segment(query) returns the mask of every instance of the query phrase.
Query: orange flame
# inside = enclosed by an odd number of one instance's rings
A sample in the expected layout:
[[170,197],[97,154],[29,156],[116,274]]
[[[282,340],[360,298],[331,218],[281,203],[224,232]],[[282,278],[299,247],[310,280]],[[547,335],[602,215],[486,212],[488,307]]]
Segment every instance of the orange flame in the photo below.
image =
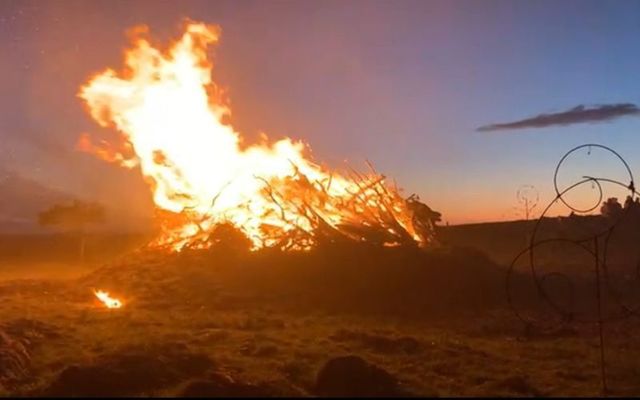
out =
[[124,305],[123,304],[119,299],[113,298],[108,294],[110,293],[100,290],[96,291],[94,290],[95,295],[107,308],[112,309],[116,309],[120,308]]
[[383,232],[382,244],[392,245],[406,240],[424,244],[428,238],[415,224],[413,214],[397,189],[389,187],[377,173],[367,175],[330,173],[304,156],[305,144],[287,138],[274,142],[241,147],[241,136],[226,121],[231,111],[220,98],[220,91],[212,79],[212,64],[207,60],[206,46],[219,40],[219,27],[189,21],[182,36],[164,52],[153,46],[145,36],[146,28],[136,29],[132,47],[125,52],[125,68],[119,74],[111,68],[99,73],[81,87],[79,95],[86,103],[91,116],[100,126],[116,128],[127,147],[117,151],[111,146],[93,146],[88,137],[82,136],[78,147],[129,168],[138,166],[152,188],[155,205],[162,210],[178,214],[180,222],[165,226],[163,235],[156,240],[157,245],[168,245],[178,250],[186,246],[205,246],[207,237],[217,224],[228,223],[242,231],[251,241],[254,249],[269,246],[304,250],[317,243],[324,232],[332,232],[359,241],[368,240],[367,229]]

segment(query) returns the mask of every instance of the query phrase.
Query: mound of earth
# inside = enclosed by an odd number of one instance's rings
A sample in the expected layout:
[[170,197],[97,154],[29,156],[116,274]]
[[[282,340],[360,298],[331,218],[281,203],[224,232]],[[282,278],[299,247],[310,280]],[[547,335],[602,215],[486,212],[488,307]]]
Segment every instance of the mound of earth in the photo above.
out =
[[30,362],[30,355],[26,348],[25,344],[6,333],[0,330],[0,388],[7,387],[20,380],[25,378],[28,374]]
[[39,321],[23,318],[17,318],[0,324],[0,389],[7,388],[11,388],[18,383],[28,379],[31,372],[32,351],[38,346],[50,339],[60,337],[59,330],[55,327]]
[[64,396],[73,397],[101,397],[135,395],[144,394],[151,395],[158,390],[177,384],[186,379],[202,374],[213,366],[213,362],[205,355],[190,352],[184,346],[177,344],[168,344],[160,346],[156,346],[129,348],[124,348],[112,354],[102,357],[89,365],[74,365],[66,367],[57,377],[40,395],[58,397]]
[[223,397],[230,398],[261,397],[274,397],[279,395],[278,390],[266,384],[257,384],[238,381],[223,373],[217,372],[210,375],[208,378],[194,381],[188,384],[180,394],[180,397],[193,398],[200,398]]
[[135,298],[135,306],[150,309],[162,308],[177,299],[192,306],[220,307],[240,309],[258,303],[263,306],[272,305],[282,308],[303,311],[311,309],[332,312],[405,315],[415,316],[459,315],[504,306],[505,302],[504,288],[505,270],[491,261],[480,252],[461,248],[454,248],[425,251],[415,248],[388,248],[368,245],[350,244],[321,247],[307,252],[285,253],[273,250],[250,252],[229,251],[225,248],[215,248],[205,251],[185,251],[177,254],[155,253],[142,253],[116,264],[105,267],[82,279],[77,286],[106,288],[125,297]]
[[358,356],[351,355],[331,359],[319,371],[316,382],[315,393],[323,397],[404,397],[408,395],[401,387],[398,379],[387,371],[375,365],[370,363]]

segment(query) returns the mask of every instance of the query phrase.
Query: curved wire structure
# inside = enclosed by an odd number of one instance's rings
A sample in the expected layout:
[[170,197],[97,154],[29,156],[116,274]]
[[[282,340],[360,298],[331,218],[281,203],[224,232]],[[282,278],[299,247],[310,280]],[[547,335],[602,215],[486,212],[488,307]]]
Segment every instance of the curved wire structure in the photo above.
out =
[[[627,189],[632,200],[637,199],[640,194],[636,191],[633,174],[628,164],[618,152],[606,146],[598,144],[583,144],[568,151],[560,160],[555,168],[553,182],[556,197],[544,209],[535,223],[526,248],[516,255],[508,269],[506,280],[506,293],[509,306],[516,316],[528,327],[554,324],[585,323],[597,324],[600,341],[600,363],[603,395],[607,393],[607,386],[605,362],[605,348],[603,327],[605,323],[640,315],[640,306],[629,305],[612,283],[612,276],[609,266],[609,254],[614,233],[632,208],[627,207],[618,215],[613,218],[601,218],[608,223],[603,227],[576,238],[570,238],[560,235],[548,238],[541,237],[541,227],[553,205],[562,205],[576,214],[587,214],[597,210],[605,197],[603,185],[611,185]],[[578,310],[575,300],[575,284],[571,277],[563,272],[542,272],[538,255],[541,246],[554,245],[570,245],[592,260],[596,288],[595,292],[596,312],[594,318]],[[569,156],[586,149],[590,155],[593,149],[598,149],[610,154],[622,164],[627,175],[626,182],[606,177],[585,176],[565,188],[560,188],[558,181],[559,174]],[[516,305],[514,283],[516,265],[522,261],[526,261],[539,299],[548,311],[544,313],[524,310]],[[578,207],[567,199],[567,195],[583,185],[590,185],[597,190],[597,199],[594,204],[586,207]],[[564,282],[568,301],[563,302],[554,297],[549,284],[552,280]],[[603,298],[605,294],[611,299],[619,311],[617,314],[605,315],[603,308]],[[635,280],[640,282],[640,262],[635,267]]]

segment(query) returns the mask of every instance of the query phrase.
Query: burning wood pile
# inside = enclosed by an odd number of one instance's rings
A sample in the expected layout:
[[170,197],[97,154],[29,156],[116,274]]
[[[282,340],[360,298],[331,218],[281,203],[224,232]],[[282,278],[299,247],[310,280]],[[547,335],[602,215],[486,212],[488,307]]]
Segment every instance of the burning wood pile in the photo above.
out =
[[366,175],[354,171],[344,174],[328,171],[305,156],[306,145],[287,138],[270,143],[266,137],[261,144],[246,145],[228,121],[229,108],[222,98],[222,92],[212,79],[212,64],[208,61],[207,46],[218,41],[220,30],[216,27],[188,21],[182,36],[163,50],[153,46],[144,27],[135,29],[132,48],[125,51],[125,68],[120,72],[108,69],[95,75],[81,89],[79,95],[86,103],[93,118],[102,126],[117,131],[117,135],[103,140],[98,144],[86,133],[80,137],[78,148],[128,168],[139,168],[152,189],[155,204],[162,215],[163,232],[152,245],[179,250],[185,248],[205,248],[211,244],[211,234],[219,225],[228,224],[241,231],[251,243],[251,248],[277,247],[286,250],[306,250],[324,241],[349,240],[371,242],[386,246],[412,245],[427,246],[433,241],[434,213],[415,197],[403,198],[398,187],[389,185],[373,168]]
[[[364,176],[353,172],[350,178],[359,188],[350,198],[339,198],[331,204],[340,214],[340,223],[331,223],[331,215],[327,215],[326,205],[333,201],[328,194],[331,182],[312,182],[297,170],[293,176],[277,181],[269,181],[259,178],[265,183],[261,193],[276,207],[275,213],[280,225],[264,223],[260,226],[260,234],[256,239],[259,247],[274,247],[284,250],[304,250],[319,244],[350,240],[386,246],[422,246],[433,243],[435,218],[437,214],[413,196],[406,200],[400,196],[397,188],[389,188],[384,183],[384,176],[376,175]],[[228,222],[214,222],[209,215],[202,217],[184,211],[179,214],[163,214],[164,228],[194,223],[198,228],[185,243],[182,237],[173,238],[165,236],[154,242],[153,246],[176,248],[207,248],[221,237],[220,226],[229,226]],[[280,229],[284,225],[291,229]]]

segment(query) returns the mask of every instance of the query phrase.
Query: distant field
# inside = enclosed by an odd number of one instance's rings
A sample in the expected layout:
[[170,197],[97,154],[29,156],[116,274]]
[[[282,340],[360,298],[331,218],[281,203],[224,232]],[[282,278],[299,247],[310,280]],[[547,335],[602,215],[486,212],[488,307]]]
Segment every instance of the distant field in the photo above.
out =
[[[442,226],[437,228],[438,239],[445,245],[473,248],[484,253],[495,262],[502,265],[509,265],[516,255],[528,247],[535,227],[539,222],[537,240],[556,238],[591,241],[594,234],[608,231],[612,222],[601,216],[586,216],[581,217],[545,218],[540,220],[497,222],[451,226]],[[625,219],[612,230],[608,247],[608,259],[612,268],[616,267],[620,269],[631,267],[639,260],[640,253],[635,238],[640,237],[640,223],[634,219]],[[578,271],[592,265],[588,257],[579,249],[566,243],[554,243],[536,249],[536,263],[564,270],[568,268]],[[600,245],[605,245],[602,239]],[[588,246],[593,244],[588,242]]]
[[535,225],[535,221],[511,221],[507,222],[498,222],[445,226],[441,226],[437,228],[438,239],[445,244],[475,248],[484,252],[495,261],[501,264],[506,264],[510,263],[514,256],[528,244],[529,235]]
[[86,236],[86,243],[84,264],[80,259],[80,236],[68,234],[0,234],[0,279],[45,278],[64,278],[76,276],[81,273],[85,273],[103,264],[110,262],[134,249],[143,245],[150,239],[150,235],[140,234],[90,234]]

